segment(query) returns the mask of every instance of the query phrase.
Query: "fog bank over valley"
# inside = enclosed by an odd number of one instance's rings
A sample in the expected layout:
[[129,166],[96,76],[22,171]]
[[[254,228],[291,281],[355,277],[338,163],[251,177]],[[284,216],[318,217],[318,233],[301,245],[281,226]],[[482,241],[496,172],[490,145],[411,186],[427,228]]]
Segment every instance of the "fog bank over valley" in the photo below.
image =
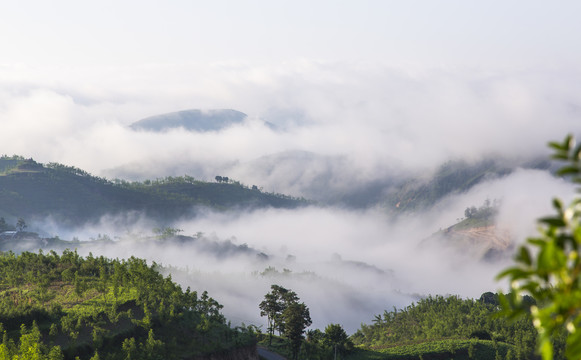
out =
[[[579,75],[562,72],[487,72],[437,69],[415,72],[389,67],[298,61],[280,67],[240,66],[233,75],[224,65],[154,68],[146,73],[126,68],[136,85],[87,73],[82,80],[96,80],[94,89],[81,86],[81,79],[68,78],[66,85],[56,87],[45,81],[9,81],[0,84],[0,112],[4,134],[2,152],[75,166],[107,179],[140,180],[186,175],[209,182],[222,175],[263,192],[275,192],[316,200],[316,205],[291,209],[266,209],[217,211],[200,209],[166,226],[183,230],[182,234],[199,240],[185,243],[134,242],[126,239],[131,234],[148,235],[160,222],[137,213],[105,216],[97,223],[77,228],[65,228],[53,219],[44,219],[37,228],[67,240],[77,237],[82,242],[106,233],[116,241],[78,247],[80,252],[111,257],[142,257],[169,267],[175,280],[198,291],[206,290],[224,306],[224,313],[235,323],[265,324],[257,307],[273,282],[293,289],[311,309],[314,327],[324,328],[329,322],[342,323],[350,333],[385,310],[408,305],[418,297],[433,294],[456,294],[473,298],[502,287],[493,277],[509,263],[514,246],[535,232],[535,219],[551,212],[550,201],[556,195],[569,198],[573,192],[570,185],[549,175],[552,167],[533,165],[547,158],[546,141],[562,139],[567,132],[581,133]],[[239,116],[232,122],[214,129],[178,126],[156,129],[134,129],[130,126],[143,118],[187,109],[225,109]],[[495,227],[486,229],[483,243],[461,231],[441,233],[462,219],[466,208],[481,205],[487,200],[499,200]],[[147,83],[173,90],[167,94],[154,91]],[[464,183],[454,184],[458,174],[465,176]],[[185,86],[195,80],[199,87]]]
[[[341,323],[349,333],[355,331],[362,322],[370,322],[373,316],[393,307],[402,308],[421,297],[433,294],[456,294],[466,297],[479,297],[483,292],[499,290],[503,285],[494,281],[494,275],[509,264],[516,245],[536,231],[535,219],[551,212],[550,200],[554,195],[568,200],[575,191],[570,184],[541,170],[520,169],[506,176],[483,182],[466,192],[445,197],[431,208],[390,216],[382,207],[359,210],[331,207],[314,206],[292,209],[266,209],[198,212],[196,216],[168,224],[169,228],[181,230],[165,236],[161,230],[153,231],[156,222],[135,214],[121,218],[106,216],[93,225],[70,229],[59,228],[57,224],[46,222],[39,227],[67,239],[78,238],[81,242],[69,244],[83,254],[103,255],[114,258],[139,257],[163,265],[175,281],[198,291],[206,290],[224,306],[224,313],[234,323],[265,325],[265,319],[259,316],[258,304],[273,283],[293,289],[311,309],[314,327],[323,328],[330,323]],[[509,242],[505,248],[488,239],[468,246],[440,237],[441,231],[457,223],[468,207],[480,205],[488,199],[497,199],[499,204],[494,230],[510,233]],[[493,256],[485,257],[484,252],[493,248]]]

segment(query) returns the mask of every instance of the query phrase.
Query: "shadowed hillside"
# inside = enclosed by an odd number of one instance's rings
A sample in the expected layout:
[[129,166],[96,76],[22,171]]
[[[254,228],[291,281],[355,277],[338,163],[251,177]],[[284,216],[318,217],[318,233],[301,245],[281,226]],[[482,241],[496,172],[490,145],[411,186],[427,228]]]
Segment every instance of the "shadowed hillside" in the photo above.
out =
[[235,110],[227,109],[218,109],[205,111],[199,110],[187,110],[152,116],[138,121],[129,126],[134,130],[157,131],[163,131],[176,128],[183,128],[190,131],[202,132],[211,131],[217,131],[235,124],[239,124],[246,118],[246,114]]
[[96,220],[106,214],[123,214],[129,212],[139,212],[163,221],[171,220],[190,214],[195,214],[195,207],[208,207],[218,210],[225,210],[236,207],[251,208],[266,207],[289,208],[305,205],[306,201],[279,194],[264,193],[254,186],[250,188],[231,180],[212,183],[200,181],[188,176],[167,178],[141,182],[113,181],[91,175],[81,169],[54,163],[43,165],[32,160],[15,156],[0,158],[0,216],[7,219],[20,218],[30,219],[49,216],[60,222],[74,225]]

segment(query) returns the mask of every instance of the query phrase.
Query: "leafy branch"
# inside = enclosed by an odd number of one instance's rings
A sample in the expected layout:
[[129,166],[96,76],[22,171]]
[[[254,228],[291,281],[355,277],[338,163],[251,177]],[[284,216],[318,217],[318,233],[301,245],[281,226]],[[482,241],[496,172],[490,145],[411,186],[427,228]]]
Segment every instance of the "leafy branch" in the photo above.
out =
[[[506,278],[510,281],[511,292],[500,297],[503,313],[511,318],[529,314],[538,333],[538,348],[544,360],[554,359],[555,351],[555,343],[562,333],[566,333],[566,343],[565,356],[569,359],[581,359],[581,259],[579,255],[579,248],[581,244],[581,198],[577,197],[567,205],[557,198],[552,201],[556,214],[539,219],[539,236],[528,239],[526,244],[520,247],[515,258],[516,264],[500,273],[498,279]],[[556,174],[570,178],[574,183],[581,184],[581,145],[576,146],[573,136],[569,135],[561,142],[552,142],[548,144],[555,151],[552,158],[567,162]],[[533,296],[535,302],[527,301],[527,295]]]

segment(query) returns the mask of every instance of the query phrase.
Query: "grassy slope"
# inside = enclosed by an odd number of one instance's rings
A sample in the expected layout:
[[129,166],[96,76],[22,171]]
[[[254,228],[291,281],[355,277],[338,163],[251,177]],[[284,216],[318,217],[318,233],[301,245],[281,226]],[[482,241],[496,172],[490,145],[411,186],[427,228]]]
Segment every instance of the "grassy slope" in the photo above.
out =
[[[431,340],[419,341],[414,343],[399,345],[394,345],[387,347],[374,349],[361,347],[357,347],[343,358],[347,360],[434,360],[439,359],[446,360],[450,359],[463,360],[489,360],[495,358],[497,350],[504,360],[509,349],[514,353],[515,351],[514,346],[503,342],[495,342],[488,340],[444,339],[446,340]],[[259,345],[264,347],[287,358],[291,356],[287,343],[284,339],[275,336],[270,347],[268,344],[268,337],[264,336]]]
[[[220,305],[210,298],[183,291],[168,278],[164,279],[157,271],[140,260],[132,260],[123,263],[100,258],[83,259],[70,252],[60,257],[52,252],[47,255],[26,253],[16,257],[10,254],[0,254],[0,270],[3,275],[0,282],[0,322],[10,338],[17,343],[20,335],[20,325],[25,324],[29,329],[33,320],[37,323],[45,343],[60,346],[68,360],[78,356],[82,359],[88,359],[97,350],[108,359],[121,359],[121,347],[124,340],[133,337],[140,343],[145,341],[149,329],[155,330],[155,338],[166,341],[159,351],[178,359],[252,345],[252,338],[230,329],[223,318],[218,312]],[[50,334],[51,328],[56,326],[56,334]]]
[[[395,346],[382,349],[368,349],[358,348],[345,359],[352,360],[410,360],[449,359],[466,360],[470,359],[479,360],[487,360],[495,358],[497,349],[503,359],[510,348],[514,350],[512,345],[500,342],[496,343],[488,340],[477,340],[449,339],[447,340],[426,341],[415,344]],[[468,356],[472,352],[472,357]],[[472,350],[469,349],[472,345]]]

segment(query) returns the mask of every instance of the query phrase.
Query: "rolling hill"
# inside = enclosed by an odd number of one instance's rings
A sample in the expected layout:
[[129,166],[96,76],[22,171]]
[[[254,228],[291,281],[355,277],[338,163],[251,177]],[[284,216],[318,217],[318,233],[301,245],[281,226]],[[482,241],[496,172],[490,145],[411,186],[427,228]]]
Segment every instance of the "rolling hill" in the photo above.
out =
[[161,275],[159,266],[133,257],[127,260],[113,260],[102,257],[81,257],[75,252],[65,250],[61,256],[52,250],[49,254],[23,253],[19,255],[0,253],[0,273],[2,280],[0,284],[0,356],[9,359],[80,359],[84,360],[105,359],[111,360],[132,359],[200,359],[208,357],[215,359],[231,359],[237,356],[257,360],[253,329],[231,327],[220,312],[222,306],[205,291],[199,294],[188,287],[185,291],[168,277]]
[[152,116],[138,121],[129,126],[134,130],[158,132],[176,128],[183,128],[190,131],[201,132],[214,131],[218,131],[233,125],[242,123],[247,116],[245,113],[230,109],[201,110],[193,109]]
[[217,210],[225,210],[233,208],[256,208],[263,207],[292,208],[309,204],[306,200],[283,195],[262,192],[255,186],[250,188],[230,179],[213,183],[200,181],[188,176],[167,178],[141,182],[129,182],[121,180],[110,181],[106,179],[94,176],[80,169],[55,163],[43,164],[16,156],[9,157],[5,156],[0,158],[0,216],[8,219],[49,217],[61,223],[75,225],[97,220],[105,214],[122,214],[130,212],[139,212],[161,221],[176,219],[185,215],[195,215],[196,208],[207,207]]
[[480,208],[473,207],[465,209],[465,218],[461,218],[457,223],[440,230],[422,242],[423,243],[438,244],[438,246],[449,247],[466,254],[470,254],[473,258],[481,260],[492,261],[510,256],[513,252],[514,248],[514,237],[508,229],[497,227],[496,222],[498,211],[499,201],[491,202],[487,200]]
[[435,172],[427,176],[408,177],[398,182],[393,186],[383,189],[382,204],[390,213],[412,212],[432,207],[446,196],[466,192],[475,186],[486,181],[500,178],[509,175],[518,168],[552,171],[554,166],[549,160],[534,160],[523,162],[510,161],[493,158],[488,158],[475,162],[469,162],[461,160],[449,161],[439,166]]

